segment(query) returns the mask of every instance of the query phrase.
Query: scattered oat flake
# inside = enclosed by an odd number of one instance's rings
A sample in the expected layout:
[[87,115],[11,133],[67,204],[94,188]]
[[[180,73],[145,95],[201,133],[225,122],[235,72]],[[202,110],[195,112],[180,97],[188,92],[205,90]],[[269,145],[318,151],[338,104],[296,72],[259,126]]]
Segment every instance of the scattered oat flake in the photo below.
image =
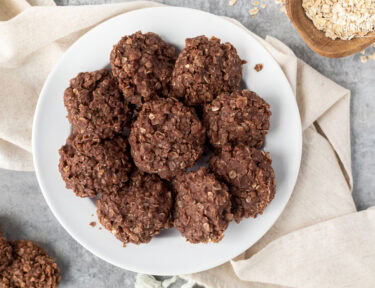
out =
[[366,49],[363,49],[360,53],[363,55],[365,55],[366,51]]
[[267,4],[264,4],[261,6],[263,9],[267,7]]
[[368,59],[375,60],[375,52],[367,57],[370,58]]
[[253,4],[255,6],[257,6],[261,3],[258,1],[254,1]]
[[368,59],[367,58],[366,56],[361,56],[360,59],[362,63],[366,63]]
[[89,215],[92,217],[94,217],[94,214]]
[[229,5],[232,6],[236,4],[237,0],[229,0]]
[[90,224],[89,225],[93,227],[97,226],[96,225],[96,222],[90,222]]
[[254,70],[257,72],[260,72],[263,68],[263,64],[259,63],[254,66]]
[[259,8],[254,8],[250,10],[249,13],[250,15],[254,16],[259,12]]

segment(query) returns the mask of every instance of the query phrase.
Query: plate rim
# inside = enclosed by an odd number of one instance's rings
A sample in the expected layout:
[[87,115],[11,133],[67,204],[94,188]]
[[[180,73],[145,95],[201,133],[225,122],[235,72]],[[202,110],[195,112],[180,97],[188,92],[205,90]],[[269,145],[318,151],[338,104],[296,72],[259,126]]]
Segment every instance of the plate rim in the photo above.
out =
[[[225,21],[237,29],[248,30],[245,26],[242,27],[228,20],[226,16],[219,16],[202,10],[184,7],[168,6],[146,7],[122,13],[114,17],[112,17],[100,23],[79,37],[61,56],[49,73],[40,92],[35,110],[32,126],[32,150],[35,172],[40,189],[47,204],[52,213],[59,223],[74,240],[91,253],[97,257],[111,264],[120,268],[138,273],[144,273],[164,276],[172,275],[197,273],[214,268],[227,262],[241,254],[257,243],[273,226],[282,214],[292,195],[297,181],[301,165],[303,139],[301,118],[296,98],[294,97],[293,106],[298,115],[297,128],[296,142],[298,146],[298,151],[296,151],[298,163],[295,168],[294,178],[292,188],[288,196],[288,200],[280,205],[280,211],[273,222],[263,234],[258,237],[251,245],[246,248],[241,250],[240,252],[236,251],[232,257],[222,262],[211,265],[203,269],[192,269],[175,274],[167,273],[155,273],[146,269],[142,270],[131,265],[126,265],[117,262],[96,250],[91,248],[83,239],[70,230],[69,225],[53,208],[45,183],[41,175],[41,170],[37,155],[37,136],[39,129],[37,125],[41,116],[42,103],[46,96],[46,91],[57,69],[63,62],[69,51],[73,50],[79,41],[88,34],[94,33],[96,29],[106,23],[130,14],[142,13],[142,11],[151,9],[156,10],[189,10],[195,13],[201,13],[209,15]],[[256,37],[252,35],[247,35],[261,45],[282,74],[287,84],[288,89],[292,95],[296,96],[287,77],[275,59]]]

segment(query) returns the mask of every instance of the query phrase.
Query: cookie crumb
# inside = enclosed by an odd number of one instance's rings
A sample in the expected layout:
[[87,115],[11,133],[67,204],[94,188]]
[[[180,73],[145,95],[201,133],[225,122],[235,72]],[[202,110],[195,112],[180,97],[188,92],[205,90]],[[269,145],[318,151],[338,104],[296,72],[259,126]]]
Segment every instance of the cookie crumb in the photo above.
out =
[[375,52],[373,53],[367,57],[369,58],[367,59],[375,60]]
[[280,11],[286,14],[287,14],[286,7],[287,6],[281,6]]
[[254,1],[253,4],[255,6],[257,6],[261,3],[258,1]]
[[94,214],[89,215],[92,217],[94,217]]
[[236,4],[237,0],[230,0],[228,4],[230,5],[228,6],[232,6]]
[[260,7],[264,9],[267,7],[267,4],[264,4]]
[[363,49],[363,51],[362,49],[360,53],[363,55],[367,54],[366,53],[366,49]]
[[96,226],[96,222],[93,221],[92,223],[91,221],[89,225],[92,227],[95,227]]
[[254,70],[257,72],[260,72],[263,68],[263,64],[259,63],[254,66]]
[[102,227],[99,227],[99,230],[102,230]]

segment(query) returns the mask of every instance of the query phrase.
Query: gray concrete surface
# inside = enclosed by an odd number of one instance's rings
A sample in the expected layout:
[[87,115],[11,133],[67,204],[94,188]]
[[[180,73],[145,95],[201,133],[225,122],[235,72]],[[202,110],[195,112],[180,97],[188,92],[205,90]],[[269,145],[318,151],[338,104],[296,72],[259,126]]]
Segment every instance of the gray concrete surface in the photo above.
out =
[[[375,71],[375,61],[370,61],[365,64],[360,63],[360,54],[341,59],[329,59],[319,56],[309,49],[296,32],[285,14],[280,11],[280,6],[272,0],[260,0],[261,3],[268,3],[267,8],[260,11],[256,18],[252,18],[248,13],[253,1],[247,0],[238,0],[236,6],[230,7],[227,0],[167,0],[159,2],[171,5],[189,7],[204,10],[219,15],[223,15],[235,18],[244,24],[249,29],[261,36],[271,35],[278,38],[291,47],[298,56],[323,74],[352,91],[352,101],[351,106],[352,164],[354,180],[354,187],[353,196],[359,211],[375,205]],[[64,276],[60,287],[76,287],[80,288],[91,287],[134,287],[135,273],[121,270],[108,264],[92,255],[73,240],[58,223],[50,211],[41,194],[34,173],[15,172],[0,170],[0,222],[4,227],[5,234],[12,239],[31,239],[43,245],[49,253],[57,258]],[[92,4],[116,2],[109,0],[56,0],[58,5],[73,5]],[[375,52],[373,47],[371,52]],[[174,286],[180,287],[180,284]]]

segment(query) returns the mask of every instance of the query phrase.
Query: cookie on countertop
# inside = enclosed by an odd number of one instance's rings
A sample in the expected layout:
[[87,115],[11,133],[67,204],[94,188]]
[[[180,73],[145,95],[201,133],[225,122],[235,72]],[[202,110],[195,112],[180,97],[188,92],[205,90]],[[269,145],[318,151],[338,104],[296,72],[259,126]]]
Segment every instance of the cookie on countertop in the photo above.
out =
[[119,81],[119,86],[123,93],[126,100],[140,108],[144,103],[159,97],[167,97],[169,94],[171,76],[178,53],[175,47],[163,41],[159,35],[151,32],[143,34],[140,32],[124,37],[114,46],[110,56],[110,60],[113,74]]
[[103,69],[92,72],[79,73],[76,77],[70,80],[70,86],[64,91],[64,103],[68,113],[67,118],[73,126],[73,130],[77,132],[88,136],[97,140],[112,137],[117,133],[123,133],[130,123],[131,115],[128,105],[118,87],[117,82],[113,77],[111,73],[108,69]]
[[229,43],[220,43],[220,39],[213,37],[209,39],[205,36],[200,36],[185,40],[186,46],[180,54],[176,62],[172,77],[172,90],[175,97],[183,100],[187,105],[192,106],[209,103],[221,92],[232,92],[240,88],[240,84],[242,76],[242,66],[244,62],[239,57],[235,48]]
[[269,153],[241,144],[228,151],[222,150],[210,159],[210,166],[214,173],[221,179],[227,183],[232,195],[232,200],[233,212],[236,222],[240,222],[242,218],[255,217],[259,214],[262,214],[267,205],[273,200],[276,191],[276,187],[274,171],[272,167],[272,161]]
[[73,190],[78,197],[94,197],[99,193],[110,193],[115,192],[123,188],[128,180],[128,175],[131,171],[133,165],[128,150],[128,144],[125,137],[117,135],[112,139],[100,140],[99,142],[89,139],[80,134],[69,136],[65,145],[61,147],[59,151],[60,155],[59,170],[63,179],[66,183],[66,187]]
[[202,167],[198,170],[177,177],[173,182],[173,187],[176,194],[174,213],[174,225],[189,242],[194,243],[218,242],[223,238],[225,230],[232,219],[230,194],[226,185],[218,181],[213,173],[209,172],[207,168]]
[[31,288],[53,288],[57,287],[61,279],[59,268],[55,260],[46,253],[41,247],[30,241],[23,240],[9,241],[2,236],[0,228],[0,288],[16,288],[20,287]]
[[22,240],[12,241],[10,243],[13,249],[13,261],[0,275],[0,287],[22,287],[45,288],[52,288],[57,287],[61,279],[60,271],[55,260],[48,255],[42,248],[30,241]]
[[99,222],[125,244],[130,243],[138,244],[143,243],[147,243],[162,230],[170,227],[172,204],[173,206],[172,194],[165,183],[156,174],[147,174],[137,170],[131,174],[130,182],[124,189],[117,193],[107,194],[103,195],[97,203],[97,211]]
[[205,140],[205,129],[195,112],[194,108],[188,107],[173,98],[168,98],[148,102],[143,105],[142,109],[132,127],[129,138],[129,142],[131,146],[131,154],[136,166],[141,170],[148,173],[156,173],[162,178],[169,180],[178,174],[182,173],[194,165],[203,153]]
[[[1,230],[1,226],[0,228],[0,274],[1,276],[1,272],[11,263],[12,259],[12,247],[2,234]],[[1,281],[0,283],[1,285]]]

